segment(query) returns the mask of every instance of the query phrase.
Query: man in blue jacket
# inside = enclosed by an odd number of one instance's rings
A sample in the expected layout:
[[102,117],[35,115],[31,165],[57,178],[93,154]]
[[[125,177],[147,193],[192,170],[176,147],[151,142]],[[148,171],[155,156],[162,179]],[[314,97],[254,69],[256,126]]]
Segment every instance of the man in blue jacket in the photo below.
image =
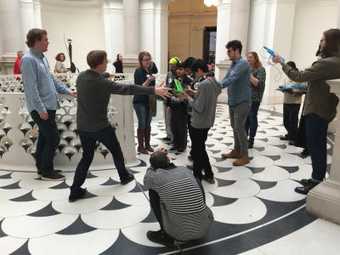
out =
[[228,56],[232,62],[230,69],[225,77],[221,82],[223,88],[228,88],[228,100],[230,120],[234,135],[234,148],[230,153],[222,154],[222,158],[234,158],[237,160],[233,162],[233,166],[242,166],[247,164],[250,162],[248,154],[248,147],[247,136],[245,128],[245,123],[250,109],[251,101],[250,75],[251,71],[247,61],[241,57],[242,49],[242,43],[237,40],[232,40],[226,46]]

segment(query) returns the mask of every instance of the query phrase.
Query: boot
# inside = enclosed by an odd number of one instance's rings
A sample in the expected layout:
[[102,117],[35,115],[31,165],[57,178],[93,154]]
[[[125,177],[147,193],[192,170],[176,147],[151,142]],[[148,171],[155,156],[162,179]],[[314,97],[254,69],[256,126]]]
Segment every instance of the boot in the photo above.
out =
[[254,147],[254,138],[249,138],[248,143],[248,148],[251,149]]
[[154,152],[154,149],[152,148],[150,144],[151,132],[151,128],[146,128],[145,131],[145,149],[150,152]]
[[242,156],[233,162],[233,166],[242,166],[247,165],[250,161],[249,157],[244,155],[245,156]]
[[148,154],[148,152],[145,148],[144,145],[145,129],[138,128],[137,130],[138,146],[137,151],[142,154]]
[[241,156],[240,152],[235,150],[234,148],[231,152],[227,153],[223,153],[222,156],[223,159],[234,158],[238,159],[238,158],[242,157]]

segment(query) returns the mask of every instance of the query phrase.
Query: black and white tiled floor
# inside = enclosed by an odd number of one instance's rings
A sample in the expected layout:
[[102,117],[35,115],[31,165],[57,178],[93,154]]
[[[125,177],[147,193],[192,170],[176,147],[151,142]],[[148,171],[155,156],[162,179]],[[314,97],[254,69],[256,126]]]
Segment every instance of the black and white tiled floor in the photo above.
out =
[[[175,254],[179,251],[169,249],[148,241],[145,234],[149,230],[158,230],[158,225],[143,192],[143,177],[148,165],[148,156],[138,155],[141,164],[131,167],[138,183],[134,182],[121,187],[116,170],[92,171],[85,185],[91,193],[87,199],[72,204],[68,203],[68,189],[74,173],[65,173],[67,179],[63,182],[44,182],[37,180],[36,173],[0,171],[0,254],[30,254],[55,255],[68,254]],[[233,139],[226,106],[218,105],[216,124],[210,133],[207,144],[217,183],[213,185],[204,183],[207,201],[215,216],[215,221],[207,237],[199,243],[194,243],[183,246],[183,254],[236,254],[256,248],[288,235],[315,221],[316,220],[305,212],[305,196],[294,193],[294,188],[300,185],[297,180],[311,176],[311,160],[299,158],[300,149],[289,145],[278,138],[285,133],[280,114],[262,110],[259,114],[260,125],[254,149],[250,152],[253,159],[246,167],[232,167],[232,161],[220,159],[221,153],[232,148]],[[156,146],[166,146],[160,140],[164,135],[164,123],[156,120],[153,124],[152,135],[152,144]],[[187,153],[170,155],[176,165],[187,165]],[[331,155],[327,160],[331,164]]]

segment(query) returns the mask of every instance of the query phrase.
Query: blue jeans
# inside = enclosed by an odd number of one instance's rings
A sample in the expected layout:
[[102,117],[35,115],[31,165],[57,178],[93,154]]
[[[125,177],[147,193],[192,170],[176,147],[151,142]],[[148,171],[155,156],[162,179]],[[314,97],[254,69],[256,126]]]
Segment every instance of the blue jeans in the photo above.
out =
[[252,140],[255,138],[258,126],[258,112],[260,104],[260,102],[252,102],[249,114],[248,115],[246,123],[246,129],[247,135],[248,135],[250,140]]
[[325,177],[327,166],[327,138],[328,122],[324,119],[315,114],[309,114],[305,116],[305,129],[307,144],[308,151],[310,152],[312,163],[312,167],[313,169],[312,174],[312,178],[316,180],[322,181]]
[[137,116],[138,122],[138,128],[142,129],[146,129],[151,128],[151,124],[152,114],[150,113],[149,104],[137,103],[133,105]]

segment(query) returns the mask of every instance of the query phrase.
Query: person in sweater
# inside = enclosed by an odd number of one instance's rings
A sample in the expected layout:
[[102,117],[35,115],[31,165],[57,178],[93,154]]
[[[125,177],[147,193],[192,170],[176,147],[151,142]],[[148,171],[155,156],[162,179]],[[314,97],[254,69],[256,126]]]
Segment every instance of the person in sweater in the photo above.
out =
[[[293,89],[284,92],[283,116],[283,120],[284,126],[287,131],[286,135],[282,137],[279,138],[282,140],[289,140],[291,144],[292,143],[296,141],[298,131],[298,127],[299,113],[302,100],[302,96],[304,92],[304,91]],[[299,71],[298,70],[295,63],[296,62],[290,61],[286,63],[293,69],[297,71]],[[288,81],[291,82],[293,81]]]
[[262,65],[256,52],[249,52],[247,55],[247,60],[251,68],[251,74],[250,78],[252,101],[250,111],[246,123],[246,130],[248,138],[248,148],[253,148],[254,144],[254,141],[256,134],[258,126],[258,117],[257,119],[258,112],[263,96],[265,88],[266,73],[265,69]]
[[87,62],[90,68],[79,74],[76,83],[78,95],[77,100],[78,105],[77,110],[77,127],[83,151],[82,158],[77,166],[69,198],[69,202],[73,202],[86,196],[86,189],[81,188],[85,180],[91,163],[93,159],[97,142],[100,142],[106,146],[111,153],[122,184],[122,186],[132,181],[133,177],[127,170],[124,163],[124,157],[118,140],[116,136],[115,128],[109,123],[107,115],[107,110],[111,94],[132,95],[157,95],[162,97],[169,96],[167,88],[157,87],[143,87],[136,85],[126,85],[117,83],[106,79],[103,75],[106,70],[108,61],[106,51],[91,51],[87,57]]
[[33,120],[37,125],[39,129],[39,133],[35,157],[38,174],[42,180],[62,180],[66,178],[54,169],[54,156],[60,140],[56,122],[56,111],[59,107],[57,94],[67,94],[76,97],[76,93],[68,89],[66,85],[55,79],[51,73],[47,59],[44,54],[48,49],[49,42],[46,30],[34,28],[27,33],[27,39],[26,43],[29,49],[22,59],[21,67],[23,84],[27,109]]
[[[152,114],[150,102],[150,99],[148,95],[135,95],[133,99],[133,106],[137,116],[138,122],[137,134],[138,142],[138,146],[137,151],[142,154],[147,154],[154,151],[150,144],[151,134],[151,126]],[[135,71],[134,76],[134,80],[135,84],[145,87],[155,87],[155,77],[150,70],[152,62],[151,53],[144,51],[139,53],[139,67]]]
[[23,51],[19,51],[18,50],[17,55],[14,66],[13,67],[13,74],[16,75],[20,75],[21,73],[21,68],[20,70],[21,65],[21,61],[24,54],[23,55]]
[[247,136],[245,128],[246,121],[250,110],[251,100],[251,87],[250,83],[251,73],[250,67],[246,60],[241,57],[242,49],[242,43],[236,39],[227,43],[226,47],[228,56],[232,62],[232,64],[228,72],[225,77],[221,82],[223,88],[228,88],[228,100],[230,120],[234,135],[234,149],[229,153],[222,154],[222,158],[226,159],[229,158],[233,158],[237,159],[233,163],[234,166],[242,166],[248,164],[250,161],[248,154],[248,145]]
[[[217,99],[218,96],[221,92],[221,86],[214,78],[210,78],[198,83],[196,83],[197,91],[193,91],[189,87],[186,91],[189,103],[192,108],[191,123],[189,129],[191,140],[193,167],[194,175],[200,180],[204,179],[206,181],[210,183],[215,183],[214,176],[206,149],[206,142],[210,128],[214,125],[216,111]],[[196,75],[197,79],[200,77],[204,77],[208,71],[207,65],[203,60],[197,59],[192,68]]]
[[301,71],[295,69],[285,63],[281,56],[277,56],[272,60],[276,63],[280,63],[285,74],[292,80],[296,82],[307,82],[307,91],[303,109],[303,113],[305,124],[305,131],[308,150],[311,156],[313,170],[311,178],[301,180],[303,187],[297,187],[295,191],[302,194],[306,194],[317,185],[324,180],[327,167],[327,136],[328,124],[336,115],[336,108],[339,100],[337,96],[331,92],[327,80],[340,79],[340,29],[329,29],[323,33],[320,44],[319,59],[313,63],[311,67]]
[[150,158],[151,167],[147,171],[144,178],[144,187],[149,190],[150,205],[160,225],[160,231],[148,231],[147,236],[151,241],[168,246],[173,246],[175,240],[186,242],[203,238],[207,233],[213,221],[213,215],[211,211],[206,205],[204,192],[200,182],[195,178],[190,170],[184,167],[177,167],[171,163],[166,151],[160,150],[153,153]]

